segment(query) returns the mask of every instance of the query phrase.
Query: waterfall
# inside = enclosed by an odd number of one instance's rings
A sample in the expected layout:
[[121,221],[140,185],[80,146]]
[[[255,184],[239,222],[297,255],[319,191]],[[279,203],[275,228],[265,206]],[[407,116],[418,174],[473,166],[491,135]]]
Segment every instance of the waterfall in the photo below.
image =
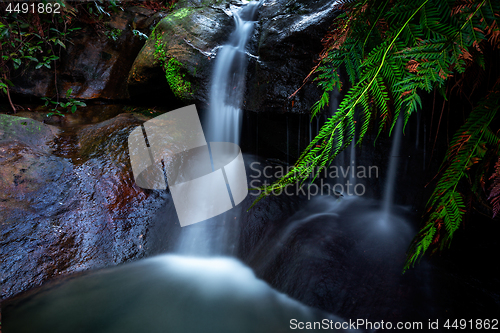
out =
[[395,125],[395,133],[393,139],[390,156],[389,168],[387,174],[386,178],[386,182],[384,190],[383,201],[383,212],[386,216],[390,214],[393,203],[394,189],[397,172],[398,160],[397,160],[399,152],[401,139],[402,130],[403,128],[402,118],[400,116]]
[[228,142],[239,143],[242,114],[241,108],[245,89],[245,84],[246,70],[248,61],[246,51],[246,46],[250,38],[254,31],[255,23],[255,18],[260,2],[253,2],[244,6],[233,12],[235,24],[235,30],[231,35],[227,44],[221,48],[216,57],[210,89],[208,118],[206,124],[206,133],[210,142]]
[[[246,46],[254,31],[255,19],[260,2],[255,1],[233,11],[233,16],[235,24],[235,28],[228,41],[219,51],[216,57],[210,89],[209,109],[204,129],[209,142],[231,142],[239,144],[242,118],[242,112],[241,108],[245,89],[245,83],[247,60]],[[176,251],[181,254],[202,256],[219,255],[230,255],[235,251],[238,225],[241,207],[237,206],[229,211],[206,221],[187,226],[182,229]]]
[[345,189],[352,195],[354,195],[354,188],[356,184],[356,177],[355,173],[356,165],[355,142],[356,144],[355,137],[355,133],[351,143],[350,152],[350,157],[349,174],[349,183],[352,189],[352,191],[348,191],[348,189]]
[[[350,175],[351,170],[349,168],[349,175],[345,173],[346,167],[346,163],[348,167],[350,163],[346,156],[345,151],[341,151],[335,158],[335,165],[338,171],[338,175],[337,177],[336,184],[340,185],[339,189],[342,189],[342,191],[336,191],[337,194],[341,194],[347,197],[347,189],[346,184],[347,184],[346,180],[352,181]],[[338,109],[340,103],[341,97],[339,90],[335,88],[330,95],[330,108],[329,117],[334,116]],[[353,152],[351,147],[351,157]],[[347,158],[347,163],[345,162]]]

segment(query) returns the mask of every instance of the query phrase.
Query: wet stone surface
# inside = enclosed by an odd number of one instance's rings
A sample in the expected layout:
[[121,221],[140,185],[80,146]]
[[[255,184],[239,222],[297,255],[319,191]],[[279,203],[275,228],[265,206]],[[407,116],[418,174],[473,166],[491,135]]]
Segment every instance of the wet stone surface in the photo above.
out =
[[[135,185],[130,167],[126,140],[130,131],[145,120],[141,115],[123,114],[101,123],[67,131],[26,118],[1,115],[0,144],[0,201],[1,213],[0,218],[2,238],[1,243],[2,298],[6,298],[33,287],[59,275],[117,264],[143,257],[148,245],[148,230],[150,218],[165,199],[163,192],[143,190]],[[36,128],[34,132],[23,130],[26,126]]]

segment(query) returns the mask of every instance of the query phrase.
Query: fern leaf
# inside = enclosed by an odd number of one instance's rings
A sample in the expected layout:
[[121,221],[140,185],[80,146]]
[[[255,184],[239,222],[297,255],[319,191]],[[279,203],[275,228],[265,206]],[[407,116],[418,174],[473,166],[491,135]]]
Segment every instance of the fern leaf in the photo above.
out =
[[[465,123],[454,136],[446,154],[443,165],[447,165],[434,190],[427,204],[428,210],[428,215],[426,226],[420,231],[408,253],[406,269],[415,263],[417,257],[422,256],[428,249],[427,230],[433,226],[438,229],[438,224],[445,224],[442,244],[449,243],[461,223],[465,209],[463,196],[457,189],[460,182],[465,176],[471,165],[484,157],[484,145],[492,141],[497,144],[496,137],[488,127],[495,117],[500,107],[500,79],[491,91],[471,113]],[[497,195],[500,191],[500,186],[494,185],[490,194],[490,200],[494,207],[494,214],[498,213],[499,203]]]
[[500,212],[500,156],[499,158],[495,165],[495,170],[494,172],[489,179],[489,180],[493,180],[493,182],[490,187],[490,193],[488,199],[490,202],[493,208],[493,218],[495,218]]

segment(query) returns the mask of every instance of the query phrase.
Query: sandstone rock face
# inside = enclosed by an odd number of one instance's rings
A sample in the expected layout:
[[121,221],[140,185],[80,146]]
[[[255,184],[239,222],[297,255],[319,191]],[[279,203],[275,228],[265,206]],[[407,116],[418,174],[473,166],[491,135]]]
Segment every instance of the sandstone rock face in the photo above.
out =
[[45,68],[28,70],[25,74],[14,80],[14,85],[11,89],[12,93],[34,97],[55,96],[57,90],[62,97],[68,89],[73,89],[70,97],[81,99],[106,99],[119,100],[128,98],[126,80],[132,64],[136,56],[145,42],[144,37],[133,33],[133,29],[149,35],[149,27],[155,25],[161,18],[163,14],[139,7],[128,7],[124,10],[113,14],[108,21],[103,23],[106,27],[107,36],[102,32],[96,32],[94,27],[88,26],[71,34],[71,43],[66,43],[67,50],[61,49],[61,59],[57,62],[57,66],[50,69]]
[[[247,49],[250,62],[247,75],[247,87],[243,107],[248,110],[260,112],[266,111],[281,112],[308,112],[313,103],[319,99],[320,93],[314,84],[306,85],[303,90],[292,99],[287,98],[302,85],[302,81],[310,71],[321,48],[321,39],[338,13],[333,7],[333,2],[324,0],[312,2],[302,1],[268,0],[261,5],[258,27]],[[244,4],[233,2],[223,1],[216,4],[195,4],[186,1],[183,7],[167,16],[156,26],[154,35],[148,41],[135,61],[129,76],[129,90],[132,96],[152,96],[169,92],[181,99],[196,101],[207,105],[211,73],[218,49],[228,40],[234,25],[231,11]]]
[[142,123],[146,119],[132,114],[123,114],[104,122],[85,127],[70,135],[54,127],[26,118],[0,115],[0,231],[2,235],[1,244],[2,298],[6,298],[33,287],[59,275],[116,264],[142,257],[147,252],[150,217],[165,200],[165,191],[145,191],[136,186],[131,172],[127,146],[127,137],[131,130]]

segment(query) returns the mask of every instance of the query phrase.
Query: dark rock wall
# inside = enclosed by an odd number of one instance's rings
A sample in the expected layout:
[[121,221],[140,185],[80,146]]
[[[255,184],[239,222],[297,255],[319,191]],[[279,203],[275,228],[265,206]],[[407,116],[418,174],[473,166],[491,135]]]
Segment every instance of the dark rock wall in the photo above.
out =
[[[164,14],[156,14],[152,11],[141,7],[129,7],[115,14],[107,21],[102,22],[106,27],[105,31],[97,31],[95,27],[88,25],[83,25],[82,29],[69,34],[70,42],[65,43],[67,48],[55,53],[61,57],[51,69],[44,68],[34,69],[33,63],[24,74],[14,73],[13,78],[14,87],[10,88],[13,94],[28,97],[55,97],[57,91],[63,97],[68,89],[73,89],[70,97],[80,99],[98,99],[121,100],[129,98],[126,81],[132,63],[146,41],[133,33],[133,29],[149,34],[149,28],[158,22]],[[115,39],[104,35],[106,31],[115,33]],[[14,97],[14,102],[19,103],[18,99]]]
[[248,74],[247,91],[246,100],[244,105],[246,109],[258,112],[272,111],[277,112],[293,112],[308,113],[310,108],[320,97],[320,92],[314,83],[308,83],[294,98],[288,99],[303,83],[304,79],[312,69],[322,48],[321,40],[339,12],[333,9],[333,1],[324,0],[322,1],[264,1],[260,11],[257,47],[258,59],[254,60]]

